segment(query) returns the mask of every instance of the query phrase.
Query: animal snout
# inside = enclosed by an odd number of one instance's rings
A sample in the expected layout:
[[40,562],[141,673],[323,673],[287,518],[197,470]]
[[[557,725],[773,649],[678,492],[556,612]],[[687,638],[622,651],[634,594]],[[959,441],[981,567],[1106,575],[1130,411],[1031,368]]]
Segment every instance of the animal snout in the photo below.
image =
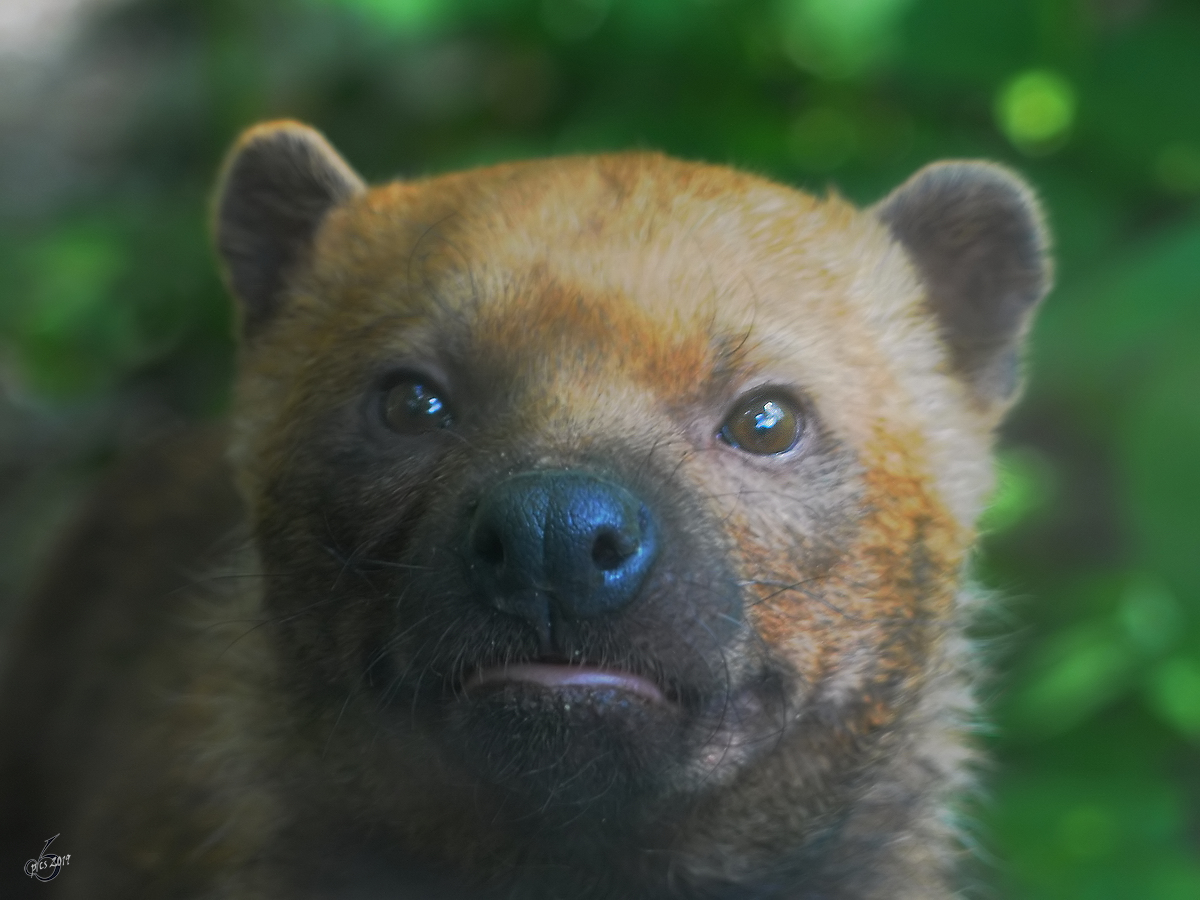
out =
[[647,506],[631,491],[614,482],[590,473],[571,470],[540,470],[511,476],[484,491],[469,525],[467,556],[469,572],[481,597],[491,607],[524,619],[541,631],[552,614],[574,621],[612,614],[627,606],[637,595],[658,552],[657,526]]

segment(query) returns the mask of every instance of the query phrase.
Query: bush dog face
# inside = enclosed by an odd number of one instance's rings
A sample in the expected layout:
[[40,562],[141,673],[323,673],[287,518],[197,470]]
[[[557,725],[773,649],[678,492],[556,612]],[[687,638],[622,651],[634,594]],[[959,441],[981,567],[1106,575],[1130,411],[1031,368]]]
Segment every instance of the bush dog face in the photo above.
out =
[[262,598],[285,717],[313,722],[313,783],[338,784],[347,819],[370,826],[384,844],[507,896],[943,897],[952,848],[945,806],[965,763],[961,572],[990,479],[990,434],[1016,390],[1017,346],[1048,283],[1040,217],[1029,191],[1008,172],[983,162],[934,164],[866,213],[728,170],[641,153],[520,163],[369,189],[315,132],[279,122],[250,130],[233,149],[220,187],[216,236],[244,331],[233,456],[265,575]]
[[216,240],[240,314],[242,342],[231,460],[250,517],[257,580],[230,602],[264,624],[239,644],[240,669],[196,688],[204,711],[189,713],[184,752],[197,758],[213,829],[196,865],[228,896],[349,896],[552,898],[950,898],[956,849],[949,804],[964,785],[970,705],[962,573],[976,518],[989,491],[991,433],[1017,391],[1018,347],[1049,278],[1037,203],[1015,176],[986,162],[930,165],[875,207],[861,212],[835,196],[823,200],[738,172],[643,153],[524,162],[368,189],[316,132],[288,121],[249,130],[231,151],[217,196]]

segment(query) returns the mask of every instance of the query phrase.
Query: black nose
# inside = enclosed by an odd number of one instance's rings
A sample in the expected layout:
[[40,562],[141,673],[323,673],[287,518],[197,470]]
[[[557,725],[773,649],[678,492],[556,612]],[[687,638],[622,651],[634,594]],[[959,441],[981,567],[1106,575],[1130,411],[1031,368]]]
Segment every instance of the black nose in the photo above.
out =
[[569,619],[587,619],[621,610],[635,597],[657,552],[656,528],[648,510],[630,491],[612,482],[588,473],[564,470],[526,472],[506,479],[484,492],[469,529],[468,565],[477,588],[489,605],[527,620],[543,634],[552,612]]

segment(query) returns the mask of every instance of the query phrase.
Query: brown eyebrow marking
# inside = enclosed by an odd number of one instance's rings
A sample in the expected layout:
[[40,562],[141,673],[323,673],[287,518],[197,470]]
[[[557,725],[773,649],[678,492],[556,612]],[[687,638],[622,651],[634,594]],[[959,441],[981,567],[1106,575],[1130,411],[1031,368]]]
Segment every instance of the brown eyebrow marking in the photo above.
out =
[[506,281],[498,293],[479,305],[469,341],[483,365],[508,367],[543,366],[558,370],[567,359],[573,372],[612,370],[667,397],[693,397],[707,393],[713,383],[728,381],[743,363],[745,341],[719,337],[714,339],[705,323],[676,316],[673,322],[642,307],[619,288],[597,289],[566,280],[539,264],[523,275]]

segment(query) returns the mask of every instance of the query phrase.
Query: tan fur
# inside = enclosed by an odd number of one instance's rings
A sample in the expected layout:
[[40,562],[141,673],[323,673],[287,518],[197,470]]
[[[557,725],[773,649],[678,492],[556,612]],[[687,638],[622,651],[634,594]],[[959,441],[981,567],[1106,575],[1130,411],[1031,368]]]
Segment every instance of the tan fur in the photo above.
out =
[[[465,437],[426,462],[426,482],[401,473],[331,486],[337,509],[404,507],[420,489],[454,503],[482,462],[499,472],[594,466],[620,448],[619,466],[651,472],[716,528],[701,553],[721,552],[737,583],[745,619],[704,658],[725,667],[726,710],[669,776],[637,860],[622,859],[599,896],[937,899],[951,897],[958,847],[951,807],[969,780],[971,703],[963,571],[977,516],[991,488],[990,443],[1007,401],[983,403],[956,371],[910,256],[879,218],[834,196],[820,199],[728,169],[639,153],[526,162],[347,192],[322,220],[303,259],[288,270],[286,296],[242,346],[230,458],[256,540],[308,560],[320,535],[303,486],[320,477],[320,447],[348,440],[374,372],[399,359],[465,396],[489,396]],[[99,843],[141,853],[113,866],[194,886],[188,897],[328,896],[302,875],[314,855],[353,851],[325,819],[450,879],[411,896],[548,897],[572,881],[538,876],[575,852],[525,835],[528,826],[494,827],[507,814],[505,802],[413,720],[383,720],[378,697],[347,674],[363,640],[391,628],[391,606],[349,593],[338,602],[350,609],[310,635],[304,612],[262,605],[276,572],[253,547],[227,565],[243,577],[206,600],[205,625],[148,656],[146,681],[169,691],[168,713],[138,737],[132,768],[115,774],[90,805],[96,834],[117,799],[150,770],[156,786],[133,823]],[[716,434],[734,399],[761,385],[788,385],[806,404],[811,451],[757,458],[722,443]],[[740,687],[768,669],[778,677],[784,712],[772,719]],[[665,589],[685,616],[708,616],[701,586]],[[239,150],[285,124],[251,132]]]

